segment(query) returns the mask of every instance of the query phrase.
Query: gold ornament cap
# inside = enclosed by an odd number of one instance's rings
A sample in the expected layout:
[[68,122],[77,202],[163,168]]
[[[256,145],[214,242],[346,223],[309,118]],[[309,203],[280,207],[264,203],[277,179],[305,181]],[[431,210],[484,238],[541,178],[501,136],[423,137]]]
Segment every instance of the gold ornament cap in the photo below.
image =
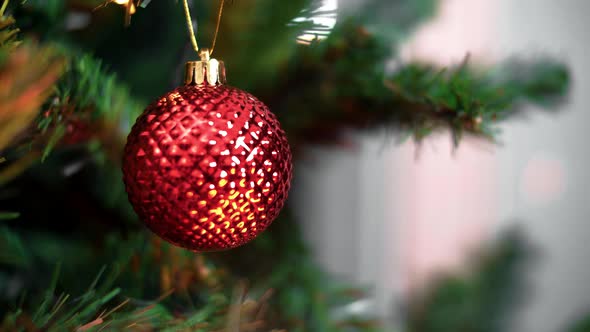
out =
[[184,81],[185,85],[201,85],[206,84],[214,86],[215,85],[221,85],[226,83],[226,76],[224,63],[225,62],[210,58],[210,49],[204,48],[199,51],[200,61],[190,61],[185,64],[185,76]]

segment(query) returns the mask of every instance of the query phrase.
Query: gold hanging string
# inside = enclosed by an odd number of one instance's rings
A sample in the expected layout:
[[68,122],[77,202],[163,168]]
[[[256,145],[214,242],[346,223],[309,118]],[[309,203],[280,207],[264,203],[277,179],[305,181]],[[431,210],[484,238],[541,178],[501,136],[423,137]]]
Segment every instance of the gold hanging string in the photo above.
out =
[[183,3],[189,34],[194,51],[198,53],[199,48],[196,39],[195,32],[194,34],[192,19],[190,14],[190,10],[188,4],[188,0],[183,0]]
[[212,43],[210,54],[213,54],[213,52],[215,48],[217,38],[220,26],[222,16],[224,5],[225,0],[221,0],[220,5],[215,31],[214,36]]
[[0,17],[1,19],[4,15],[4,13],[7,7],[9,0],[4,0],[4,1],[0,9]]
[[[190,39],[194,50],[198,53],[199,49],[194,30],[192,20],[188,3],[188,0],[183,0],[183,5]],[[225,0],[221,0],[215,31],[210,52],[211,55],[214,50],[220,26],[224,5]]]

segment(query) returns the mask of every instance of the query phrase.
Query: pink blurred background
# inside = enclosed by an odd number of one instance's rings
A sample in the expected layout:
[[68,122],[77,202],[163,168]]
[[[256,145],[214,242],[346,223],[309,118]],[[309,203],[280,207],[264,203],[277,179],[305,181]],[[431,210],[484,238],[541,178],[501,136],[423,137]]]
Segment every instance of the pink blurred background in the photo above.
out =
[[[339,150],[318,148],[310,149],[309,160],[297,166],[303,190],[294,190],[293,199],[307,226],[306,236],[319,262],[331,272],[355,282],[373,286],[373,296],[360,305],[358,310],[376,310],[393,321],[393,326],[403,326],[394,309],[411,289],[419,288],[440,271],[460,269],[471,250],[495,238],[503,230],[518,223],[539,249],[542,256],[528,275],[534,293],[518,315],[513,331],[526,332],[556,331],[585,311],[590,310],[590,288],[586,287],[590,274],[590,268],[587,263],[590,249],[585,243],[590,236],[588,196],[590,160],[585,134],[590,118],[587,108],[590,103],[590,64],[587,60],[590,49],[586,34],[590,29],[590,2],[583,0],[443,0],[436,18],[419,28],[402,49],[402,61],[418,59],[443,65],[461,62],[469,52],[472,62],[489,65],[513,56],[532,59],[542,54],[549,54],[568,64],[573,74],[573,87],[569,100],[556,115],[537,112],[527,119],[518,119],[503,125],[500,144],[471,140],[464,141],[457,150],[453,149],[449,135],[442,134],[425,142],[419,147],[411,142],[396,145],[385,133],[369,137],[351,133],[358,149]],[[339,10],[351,10],[362,0],[339,0]]]

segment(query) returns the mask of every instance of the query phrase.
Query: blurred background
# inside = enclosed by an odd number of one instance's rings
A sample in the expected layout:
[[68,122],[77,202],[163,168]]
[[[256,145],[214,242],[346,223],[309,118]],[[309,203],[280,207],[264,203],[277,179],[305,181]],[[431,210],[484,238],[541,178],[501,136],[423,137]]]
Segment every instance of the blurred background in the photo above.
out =
[[[585,240],[590,237],[587,170],[590,166],[584,146],[590,83],[588,0],[509,0],[241,0],[227,1],[215,56],[226,62],[230,84],[253,93],[271,107],[285,129],[294,155],[294,177],[286,208],[268,230],[250,244],[221,253],[195,253],[167,244],[145,228],[128,203],[120,172],[125,139],[136,117],[153,100],[180,84],[184,62],[196,58],[187,37],[181,2],[166,0],[119,0],[106,3],[94,0],[29,0],[22,2],[0,0],[0,301],[0,331],[228,331],[555,332],[590,332],[590,250]],[[219,1],[189,1],[201,46],[211,43]]]
[[[586,221],[589,213],[587,193],[588,183],[584,127],[590,116],[587,111],[590,70],[586,54],[590,49],[583,36],[589,27],[585,15],[590,12],[590,3],[582,1],[443,0],[433,20],[422,25],[403,46],[402,59],[408,61],[416,58],[444,65],[460,62],[469,53],[472,61],[488,64],[519,55],[534,58],[543,54],[551,54],[566,62],[571,69],[573,85],[570,96],[559,114],[539,113],[507,122],[503,128],[499,145],[479,140],[466,140],[455,150],[446,134],[429,138],[419,146],[410,141],[398,145],[387,140],[387,134],[352,135],[356,148],[313,148],[310,158],[295,167],[300,176],[292,195],[300,217],[304,222],[304,234],[313,249],[314,257],[327,269],[337,275],[372,286],[374,296],[360,310],[378,309],[381,314],[392,319],[398,327],[404,324],[400,314],[406,296],[412,289],[421,287],[440,273],[463,268],[474,249],[510,228],[518,227],[538,251],[538,256],[526,270],[529,289],[512,325],[512,331],[561,331],[590,308],[590,269],[587,262],[590,254],[586,241],[590,234]],[[340,0],[340,11],[354,10],[356,2]]]

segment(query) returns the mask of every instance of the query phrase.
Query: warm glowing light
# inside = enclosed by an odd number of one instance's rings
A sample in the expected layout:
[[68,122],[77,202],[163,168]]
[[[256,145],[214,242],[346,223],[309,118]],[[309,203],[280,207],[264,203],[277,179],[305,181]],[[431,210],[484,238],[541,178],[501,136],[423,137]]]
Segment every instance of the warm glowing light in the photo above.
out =
[[[128,11],[129,15],[131,15],[135,14],[136,10],[136,6],[134,2],[129,0],[112,0],[110,1],[118,5],[120,5],[126,7],[128,7]],[[108,4],[109,3],[108,1],[104,4]]]

